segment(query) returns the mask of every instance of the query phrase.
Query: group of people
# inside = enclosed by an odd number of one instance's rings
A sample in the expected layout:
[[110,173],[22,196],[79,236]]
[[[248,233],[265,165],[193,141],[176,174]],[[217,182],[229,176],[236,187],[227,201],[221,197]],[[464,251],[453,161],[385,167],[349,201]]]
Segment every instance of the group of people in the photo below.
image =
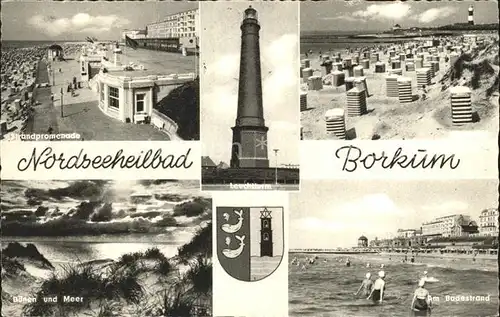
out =
[[[300,266],[303,270],[307,268],[306,266],[309,265],[313,265],[318,258],[317,256],[313,257],[307,257],[304,262],[302,262],[296,257],[295,256],[291,262],[291,266],[292,265]],[[325,261],[326,263],[326,258]]]
[[[363,294],[363,296],[367,296],[367,300],[371,300],[375,303],[383,304],[385,289],[385,281],[386,275],[385,271],[382,270],[378,272],[378,278],[373,281],[370,272],[366,273],[365,278],[362,282],[355,295]],[[413,296],[410,308],[414,316],[426,316],[430,315],[432,304],[432,298],[429,292],[425,287],[427,279],[428,279],[426,270],[423,275],[419,280],[418,286],[413,295]],[[366,266],[369,267],[369,262]]]
[[355,294],[357,297],[361,291],[364,296],[367,296],[367,300],[371,300],[375,303],[383,303],[383,297],[385,289],[385,271],[378,271],[378,277],[374,282],[371,278],[371,273],[367,272],[364,280],[363,280],[361,285],[358,290]]

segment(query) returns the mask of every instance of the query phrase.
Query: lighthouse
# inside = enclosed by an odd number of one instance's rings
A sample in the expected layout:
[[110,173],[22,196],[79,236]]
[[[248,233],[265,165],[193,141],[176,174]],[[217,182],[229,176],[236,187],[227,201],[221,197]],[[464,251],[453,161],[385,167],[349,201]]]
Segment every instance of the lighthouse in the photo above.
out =
[[259,37],[260,25],[258,19],[257,11],[251,6],[244,11],[243,20],[240,27],[241,31],[240,69],[239,78],[237,113],[235,125],[232,129],[233,134],[230,164],[232,168],[268,168],[269,164],[267,142],[267,135],[268,127],[265,126],[265,122],[263,114],[263,105]]
[[474,25],[474,16],[473,18],[474,7],[471,5],[470,4],[468,11],[468,24],[470,25]]
[[267,208],[263,208],[265,209],[261,211],[261,215],[260,217],[261,221],[260,240],[261,240],[260,245],[260,257],[268,256],[273,257],[273,240],[272,219],[271,212]]

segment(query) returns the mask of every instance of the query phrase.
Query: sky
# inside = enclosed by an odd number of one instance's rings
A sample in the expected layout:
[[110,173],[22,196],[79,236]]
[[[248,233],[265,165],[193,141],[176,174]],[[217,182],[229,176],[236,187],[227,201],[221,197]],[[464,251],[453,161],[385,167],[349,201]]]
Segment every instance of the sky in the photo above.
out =
[[187,2],[129,2],[106,2],[102,1],[84,2],[40,2],[2,2],[2,40],[17,40],[62,41],[60,40],[75,41],[84,40],[88,36],[95,37],[101,40],[119,40],[122,29],[145,29],[146,24],[162,20],[166,15],[197,8],[199,3]]
[[380,239],[394,237],[399,229],[419,229],[421,224],[437,217],[461,213],[471,216],[474,221],[479,222],[479,214],[483,209],[498,207],[498,180],[455,180],[403,181],[343,180],[311,181],[303,180],[300,193],[290,194],[290,223],[289,242],[290,248],[330,248],[355,246],[359,237],[364,234],[370,241],[376,237]]
[[474,4],[474,20],[477,24],[498,22],[498,1],[398,1],[384,2],[379,4],[374,1],[368,1],[352,0],[348,1],[340,0],[332,0],[330,1],[309,1],[301,2],[300,10],[301,32],[320,31],[376,31],[387,30],[397,23],[404,28],[411,27],[431,27],[456,23],[467,23],[469,5]]
[[[200,37],[201,57],[201,130],[202,152],[204,156],[209,155],[217,165],[220,161],[229,163],[231,154],[232,134],[231,128],[235,123],[237,107],[241,34],[240,27],[244,11],[250,4],[257,10],[260,24],[260,47],[264,116],[266,126],[269,127],[268,136],[268,145],[270,166],[275,166],[276,159],[272,149],[279,149],[277,160],[278,164],[299,164],[299,131],[300,127],[298,63],[299,59],[298,46],[298,2],[201,2],[200,15],[201,24],[206,26],[201,31]],[[275,18],[279,15],[280,19]]]

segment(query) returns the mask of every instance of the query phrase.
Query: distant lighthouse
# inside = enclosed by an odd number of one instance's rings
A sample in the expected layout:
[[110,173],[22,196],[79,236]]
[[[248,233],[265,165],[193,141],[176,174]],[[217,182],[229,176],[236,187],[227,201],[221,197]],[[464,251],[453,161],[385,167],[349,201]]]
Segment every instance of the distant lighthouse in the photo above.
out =
[[468,10],[468,24],[470,25],[474,25],[474,16],[473,18],[474,7],[471,5]]

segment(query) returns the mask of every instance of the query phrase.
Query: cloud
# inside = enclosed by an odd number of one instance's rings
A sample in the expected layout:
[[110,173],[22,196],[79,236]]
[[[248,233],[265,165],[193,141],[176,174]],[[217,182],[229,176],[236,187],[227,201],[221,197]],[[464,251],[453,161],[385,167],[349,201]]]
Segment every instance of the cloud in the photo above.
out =
[[292,222],[292,226],[295,228],[305,230],[309,230],[316,231],[314,230],[325,231],[335,231],[348,229],[351,225],[343,222],[326,220],[313,217],[308,217],[304,218],[298,219]]
[[352,16],[365,19],[394,20],[400,20],[406,17],[410,14],[411,8],[409,4],[398,2],[394,3],[377,5],[370,5],[364,10],[360,10],[353,12]]
[[44,33],[50,36],[56,36],[68,33],[91,33],[97,35],[110,30],[113,28],[120,28],[131,22],[126,19],[121,18],[115,15],[101,16],[94,16],[84,13],[79,13],[70,18],[56,18],[53,16],[36,15],[28,19],[28,24],[40,30]]
[[342,217],[346,217],[355,221],[361,218],[363,219],[367,219],[372,217],[377,218],[381,216],[397,216],[403,213],[401,210],[387,194],[370,194],[359,198],[358,200],[352,201],[339,206],[338,213],[342,213]]
[[457,9],[449,6],[444,7],[436,8],[429,9],[425,11],[417,16],[417,20],[421,23],[429,23],[441,18],[445,18],[457,12]]
[[325,17],[321,18],[322,20],[333,21],[339,20],[342,21],[366,21],[364,20],[359,18],[355,18],[349,15],[341,15],[343,16],[329,17]]

